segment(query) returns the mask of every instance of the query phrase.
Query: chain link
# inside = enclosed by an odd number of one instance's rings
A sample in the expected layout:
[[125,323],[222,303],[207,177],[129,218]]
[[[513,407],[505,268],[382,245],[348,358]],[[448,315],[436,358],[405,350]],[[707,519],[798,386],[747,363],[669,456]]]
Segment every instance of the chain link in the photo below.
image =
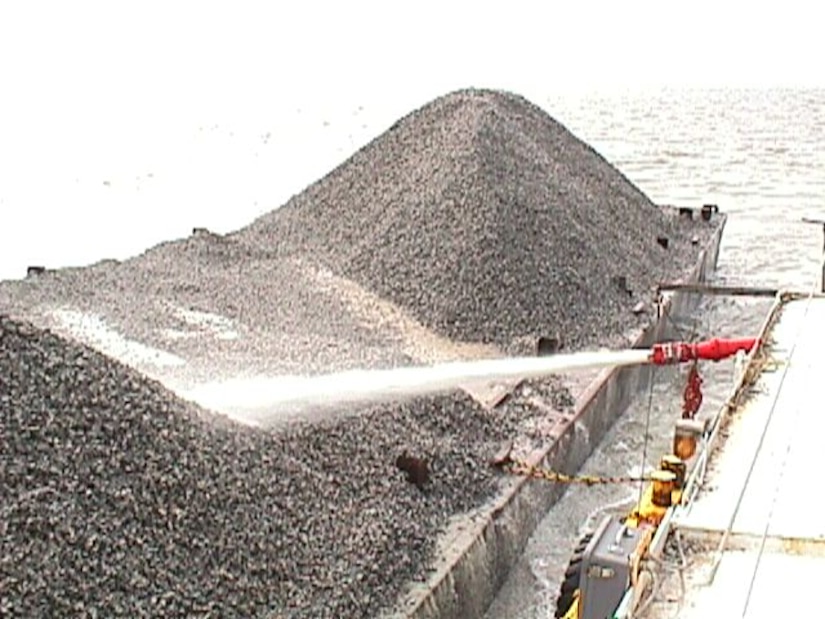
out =
[[702,387],[703,381],[698,371],[696,361],[694,361],[688,372],[686,385],[683,394],[683,398],[682,419],[693,419],[701,406],[703,399]]
[[584,475],[569,475],[541,467],[531,465],[522,460],[509,458],[504,462],[500,463],[499,467],[504,471],[512,475],[528,477],[556,483],[594,485],[635,483],[652,481],[650,476],[606,476]]
[[[512,458],[508,453],[492,463],[500,469],[510,475],[534,478],[555,483],[592,485],[647,483],[653,480],[651,476],[608,476],[586,475],[569,475],[538,466],[531,465],[521,459]],[[682,417],[686,419],[692,419],[698,411],[703,400],[702,387],[703,382],[695,361],[688,372],[687,383],[683,396],[683,404]],[[698,320],[693,326],[690,336],[686,337],[685,330],[673,320],[669,310],[664,305],[662,296],[656,301],[658,318],[663,318],[687,341],[694,341],[698,333]]]

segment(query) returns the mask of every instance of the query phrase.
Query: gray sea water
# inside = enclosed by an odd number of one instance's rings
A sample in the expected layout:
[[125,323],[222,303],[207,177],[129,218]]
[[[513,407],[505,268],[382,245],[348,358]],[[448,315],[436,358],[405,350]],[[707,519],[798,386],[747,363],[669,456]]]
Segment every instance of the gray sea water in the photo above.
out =
[[[698,205],[706,202],[718,204],[729,216],[718,264],[718,282],[792,287],[806,291],[819,283],[823,238],[822,227],[800,222],[802,217],[825,218],[825,91],[724,91],[718,90],[601,97],[549,98],[546,104],[551,113],[610,160],[657,203]],[[558,589],[573,545],[579,534],[608,509],[621,509],[639,493],[634,487],[572,487],[540,523],[513,573],[487,614],[488,618],[538,619],[553,616]],[[720,297],[704,299],[697,313],[675,319],[687,335],[754,336],[771,301]],[[649,400],[643,392],[584,466],[586,473],[611,475],[639,471]],[[679,417],[685,370],[670,368],[657,371],[650,414],[648,465],[668,448],[674,421]],[[733,380],[731,363],[703,364],[704,390],[703,414],[720,406]]]

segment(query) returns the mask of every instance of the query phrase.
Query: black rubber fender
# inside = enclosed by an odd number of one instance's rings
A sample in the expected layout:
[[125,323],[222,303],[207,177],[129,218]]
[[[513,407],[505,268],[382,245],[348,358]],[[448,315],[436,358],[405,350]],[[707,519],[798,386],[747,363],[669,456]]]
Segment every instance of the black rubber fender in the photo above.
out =
[[572,554],[571,558],[565,571],[564,576],[556,602],[555,618],[560,619],[565,615],[573,604],[575,592],[579,589],[580,584],[581,568],[582,560],[585,549],[592,539],[593,533],[587,533],[581,537]]

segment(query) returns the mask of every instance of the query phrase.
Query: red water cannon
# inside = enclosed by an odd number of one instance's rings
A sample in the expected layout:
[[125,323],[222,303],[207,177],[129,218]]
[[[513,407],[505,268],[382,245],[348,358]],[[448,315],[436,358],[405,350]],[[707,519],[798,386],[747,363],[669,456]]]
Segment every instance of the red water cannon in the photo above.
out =
[[664,365],[689,362],[697,360],[708,360],[716,362],[733,356],[740,351],[749,352],[759,343],[758,338],[730,339],[715,338],[708,340],[694,343],[680,342],[666,342],[654,344],[650,353],[650,362],[656,365]]

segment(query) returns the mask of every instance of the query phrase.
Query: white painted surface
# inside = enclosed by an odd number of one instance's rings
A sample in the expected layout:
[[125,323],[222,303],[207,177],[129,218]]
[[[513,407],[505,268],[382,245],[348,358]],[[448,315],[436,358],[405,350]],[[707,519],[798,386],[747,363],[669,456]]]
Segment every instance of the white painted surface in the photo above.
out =
[[[697,528],[718,528],[721,522],[727,523],[732,516],[751,463],[754,467],[733,527],[733,531],[762,535],[770,516],[770,534],[788,537],[825,537],[825,518],[816,510],[799,510],[799,503],[810,497],[811,488],[816,487],[815,470],[811,470],[811,456],[822,449],[825,432],[825,417],[819,407],[816,392],[823,378],[819,371],[825,339],[825,298],[810,301],[799,301],[788,304],[773,332],[776,343],[771,359],[757,386],[758,393],[736,414],[729,430],[729,435],[711,463],[712,468],[704,488],[682,522],[682,526]],[[759,439],[767,425],[765,437],[758,454]]]
[[825,574],[825,558],[777,553],[765,553],[760,560],[752,595],[747,607],[747,614],[743,615],[751,577],[758,557],[758,551],[732,551],[725,554],[717,572],[712,586],[703,588],[699,582],[689,595],[681,612],[676,616],[680,619],[723,619],[746,616],[750,619],[763,618],[815,618],[823,616],[823,611],[818,608],[822,579]]

